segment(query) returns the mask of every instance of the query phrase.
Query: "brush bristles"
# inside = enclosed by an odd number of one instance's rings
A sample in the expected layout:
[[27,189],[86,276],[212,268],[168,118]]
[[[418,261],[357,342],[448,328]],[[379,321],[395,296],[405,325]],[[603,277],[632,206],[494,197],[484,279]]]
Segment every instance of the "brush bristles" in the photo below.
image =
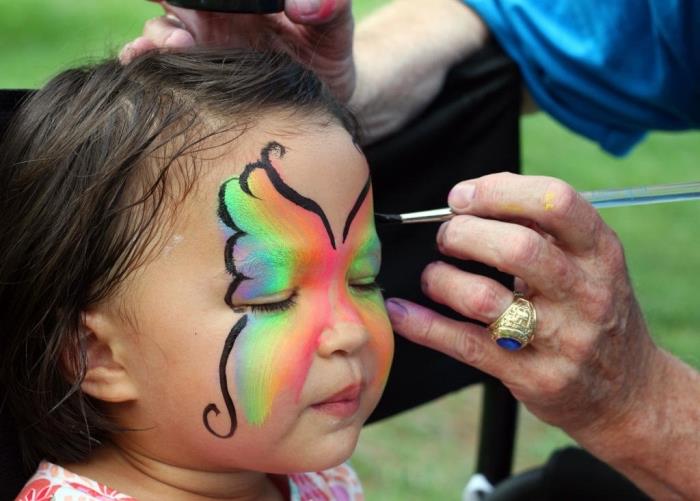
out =
[[402,223],[402,217],[398,214],[387,214],[375,213],[375,224],[398,224]]

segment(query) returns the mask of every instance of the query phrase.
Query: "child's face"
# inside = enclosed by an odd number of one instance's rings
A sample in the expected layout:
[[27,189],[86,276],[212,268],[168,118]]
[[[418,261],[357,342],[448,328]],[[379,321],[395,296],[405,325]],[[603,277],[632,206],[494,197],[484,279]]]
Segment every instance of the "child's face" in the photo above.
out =
[[361,426],[376,405],[386,381],[393,352],[393,336],[380,293],[373,282],[379,270],[380,245],[374,228],[372,198],[366,161],[345,130],[337,126],[312,126],[291,135],[294,124],[267,121],[234,141],[225,153],[199,169],[205,173],[175,215],[174,230],[160,254],[130,277],[119,300],[132,315],[129,322],[114,317],[115,330],[126,333],[118,354],[138,392],[137,400],[115,408],[120,424],[141,430],[116,437],[117,444],[179,466],[224,471],[234,469],[285,472],[323,469],[344,461],[353,451]]

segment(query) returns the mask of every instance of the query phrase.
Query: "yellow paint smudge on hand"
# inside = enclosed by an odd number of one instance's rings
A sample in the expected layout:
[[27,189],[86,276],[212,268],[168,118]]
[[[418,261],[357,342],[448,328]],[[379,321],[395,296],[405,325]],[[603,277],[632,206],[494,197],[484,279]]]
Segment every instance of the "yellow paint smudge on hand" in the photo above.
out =
[[515,203],[507,203],[503,205],[503,209],[507,212],[510,213],[518,214],[524,212],[524,208],[519,204]]
[[544,198],[544,210],[547,211],[552,210],[555,208],[554,199],[555,197],[553,193],[549,192],[546,192]]

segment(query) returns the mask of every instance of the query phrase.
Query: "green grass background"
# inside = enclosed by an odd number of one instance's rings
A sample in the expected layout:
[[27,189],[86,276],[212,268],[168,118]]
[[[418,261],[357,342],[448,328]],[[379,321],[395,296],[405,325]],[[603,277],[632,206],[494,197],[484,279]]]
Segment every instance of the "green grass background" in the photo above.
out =
[[[462,391],[410,412],[367,428],[352,461],[362,477],[369,500],[458,499],[463,486],[473,471],[479,420],[480,388]],[[602,210],[603,217],[618,233],[625,246],[631,275],[655,339],[661,344],[696,367],[700,367],[700,344],[697,329],[700,324],[700,310],[695,278],[700,270],[699,202]],[[62,68],[115,53],[124,42],[138,35],[145,20],[159,14],[159,6],[142,0],[0,0],[0,88],[37,87]],[[621,160],[607,156],[595,145],[572,134],[541,114],[522,120],[523,165],[525,173],[558,176],[582,190],[699,180],[700,133],[653,134],[629,156]],[[542,463],[553,449],[570,441],[561,432],[539,422],[524,411],[520,420],[515,463],[517,471]],[[381,4],[383,0],[355,0],[355,12],[360,18]]]

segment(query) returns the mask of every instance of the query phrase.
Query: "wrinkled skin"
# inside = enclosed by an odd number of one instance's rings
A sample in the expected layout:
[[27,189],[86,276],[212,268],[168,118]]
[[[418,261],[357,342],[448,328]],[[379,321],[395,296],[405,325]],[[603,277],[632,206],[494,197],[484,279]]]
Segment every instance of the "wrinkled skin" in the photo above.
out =
[[538,321],[533,342],[519,352],[507,352],[490,339],[488,329],[468,320],[490,324],[513,302],[512,291],[490,279],[474,275],[440,262],[427,266],[422,277],[424,293],[467,317],[464,321],[455,321],[399,298],[386,301],[395,330],[412,341],[439,350],[498,378],[539,418],[564,430],[588,450],[617,469],[656,499],[698,499],[700,484],[695,471],[700,460],[700,441],[697,437],[697,424],[700,420],[700,374],[653,344],[630,282],[620,241],[591,205],[564,182],[553,178],[523,176],[501,173],[461,183],[450,192],[449,204],[458,215],[438,229],[437,244],[443,254],[490,265],[515,276],[515,289],[523,291],[536,308]]
[[[537,308],[538,322],[534,343],[516,354],[501,349],[490,339],[487,329],[469,321],[457,322],[398,298],[387,301],[395,330],[411,340],[443,352],[499,378],[536,416],[565,430],[584,447],[625,474],[654,498],[700,498],[700,480],[693,467],[700,463],[700,441],[695,434],[700,412],[693,403],[700,400],[700,374],[653,344],[627,275],[623,250],[614,232],[605,225],[595,210],[561,180],[498,174],[467,182],[476,187],[473,199],[461,204],[454,189],[448,202],[459,215],[441,227],[436,240],[443,254],[489,264],[516,276],[515,289],[524,291]],[[352,62],[352,22],[347,1],[321,0],[321,12],[331,4],[330,15],[322,20],[314,13],[302,20],[295,9],[300,0],[287,0],[287,17],[305,26],[267,39],[300,44],[297,53],[303,56],[328,23],[336,23],[334,35],[326,34],[328,44],[321,44],[312,65],[343,101],[352,95],[352,105],[369,131],[365,139],[377,138],[405,122],[406,111],[422,108],[406,104],[419,102],[439,89],[441,80],[427,90],[424,82],[455,62],[446,46],[462,58],[485,40],[484,27],[467,15],[468,9],[454,10],[455,2],[430,2],[430,16],[423,12],[424,2],[394,1],[395,8],[369,25],[367,43],[356,48],[357,72]],[[433,263],[423,272],[424,293],[467,317],[488,324],[497,318],[512,302],[512,291],[489,279],[463,272],[444,263]],[[196,43],[191,33],[199,33],[202,40],[227,40],[236,32],[238,44],[252,40],[243,27],[197,14],[198,21],[183,24],[171,17],[148,22],[142,37],[124,49],[127,56],[157,47],[185,47]],[[422,44],[414,44],[416,31],[431,24],[439,29],[421,37]],[[416,89],[412,94],[392,102],[397,90]],[[473,40],[458,40],[464,33],[473,33]],[[386,44],[392,50],[376,50]]]
[[[629,381],[644,380],[646,364],[655,350],[629,282],[622,248],[614,232],[604,224],[598,213],[569,186],[559,180],[498,174],[475,180],[475,199],[460,208],[454,195],[450,204],[461,214],[443,225],[438,232],[437,241],[442,254],[482,262],[520,278],[517,285],[535,305],[539,317],[535,339],[528,348],[514,353],[501,349],[489,338],[487,329],[471,323],[456,322],[403,301],[409,317],[394,323],[401,333],[414,340],[434,347],[499,378],[539,418],[573,432],[596,421],[621,418],[636,399],[636,385],[628,385]],[[513,300],[512,292],[493,280],[461,271],[445,263],[433,263],[423,273],[423,288],[426,295],[468,317],[487,324],[494,321]]]
[[142,35],[124,47],[120,55],[121,62],[126,63],[138,55],[155,48],[168,49],[181,49],[193,46],[244,47],[270,48],[288,52],[304,64],[312,66],[322,79],[328,83],[338,99],[345,102],[351,97],[355,84],[355,71],[352,55],[353,20],[350,0],[321,0],[319,9],[306,13],[303,0],[287,0],[284,13],[261,15],[219,13],[189,10],[171,6],[164,2],[159,2],[167,14],[147,21]]
[[[365,18],[355,30],[351,10],[351,0],[286,0],[284,13],[264,15],[228,14],[200,12],[176,8],[160,1],[167,15],[147,21],[141,36],[124,47],[120,57],[124,63],[149,50],[179,50],[193,46],[246,47],[270,48],[285,51],[316,72],[339,100],[353,110],[363,127],[362,141],[367,145],[397,130],[425,109],[441,89],[449,68],[483,46],[488,37],[488,31],[481,18],[464,3],[453,0],[397,0],[384,5]],[[317,8],[307,6],[317,1]]]

